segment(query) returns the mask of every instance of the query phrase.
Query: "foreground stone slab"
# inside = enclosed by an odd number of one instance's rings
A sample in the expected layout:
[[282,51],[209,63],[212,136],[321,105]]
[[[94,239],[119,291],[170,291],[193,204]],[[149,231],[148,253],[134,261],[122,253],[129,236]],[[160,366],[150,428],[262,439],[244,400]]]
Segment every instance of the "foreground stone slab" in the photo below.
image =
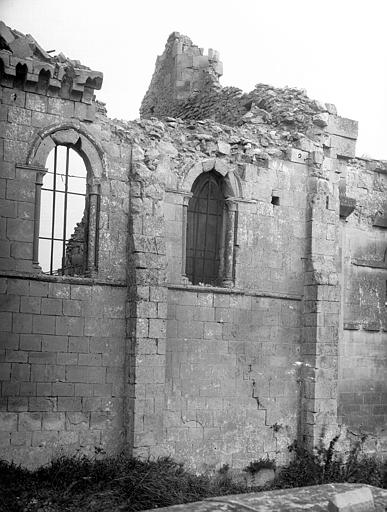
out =
[[372,495],[374,503],[374,508],[370,509],[376,512],[384,512],[387,504],[387,491],[376,487],[357,484],[337,483],[339,484],[329,484],[282,490],[235,495],[212,498],[200,502],[178,505],[161,509],[166,512],[177,512],[181,511],[190,512],[207,512],[211,511],[234,512],[250,511],[255,512],[286,512],[290,511],[295,512],[303,511],[324,512],[328,511],[328,502],[334,499],[335,495],[363,489],[368,489]]
[[371,512],[375,510],[374,505],[373,496],[370,487],[362,487],[357,489],[337,494],[328,502],[328,512]]

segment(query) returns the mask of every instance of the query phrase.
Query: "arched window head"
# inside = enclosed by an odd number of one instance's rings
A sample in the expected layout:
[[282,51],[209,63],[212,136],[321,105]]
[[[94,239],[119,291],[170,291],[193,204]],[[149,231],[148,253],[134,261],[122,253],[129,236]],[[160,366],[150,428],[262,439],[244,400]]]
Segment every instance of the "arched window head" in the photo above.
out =
[[58,145],[49,153],[46,165],[48,170],[44,176],[41,192],[40,223],[39,234],[39,262],[43,272],[56,275],[84,275],[86,271],[87,252],[86,248],[88,219],[88,186],[87,171],[82,157],[73,149],[68,146]]
[[220,275],[223,229],[223,217],[225,202],[223,177],[214,171],[211,171],[200,175],[195,181],[192,188],[192,196],[189,200],[187,214],[186,259],[186,275],[192,284],[204,284],[217,285],[221,282]]

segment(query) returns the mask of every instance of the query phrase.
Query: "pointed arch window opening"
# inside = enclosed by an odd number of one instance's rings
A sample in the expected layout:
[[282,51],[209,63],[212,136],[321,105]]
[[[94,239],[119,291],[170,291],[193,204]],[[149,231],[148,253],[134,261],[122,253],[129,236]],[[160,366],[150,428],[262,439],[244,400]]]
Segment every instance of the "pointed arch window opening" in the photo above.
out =
[[48,169],[44,176],[41,191],[41,205],[39,235],[39,261],[43,272],[53,275],[80,275],[85,273],[87,225],[87,192],[88,188],[86,167],[82,157],[74,150],[68,146],[57,145],[50,154],[46,164]]

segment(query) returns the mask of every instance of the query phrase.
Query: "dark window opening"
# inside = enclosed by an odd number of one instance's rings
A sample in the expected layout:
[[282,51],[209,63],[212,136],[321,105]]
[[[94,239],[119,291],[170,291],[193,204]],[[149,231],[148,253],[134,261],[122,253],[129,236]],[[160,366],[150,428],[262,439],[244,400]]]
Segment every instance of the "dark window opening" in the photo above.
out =
[[49,86],[49,83],[51,75],[49,70],[45,71],[47,70],[42,69],[39,74],[38,79],[38,92],[42,94],[46,94]]
[[186,275],[193,284],[208,284],[215,285],[219,284],[219,277],[220,259],[223,225],[223,214],[225,202],[222,177],[215,172],[211,171],[200,176],[195,182],[192,188],[193,195],[189,201],[187,213],[186,263]]
[[86,211],[87,173],[84,161],[77,152],[68,147],[58,145],[53,149],[48,158],[46,165],[48,169],[44,177],[41,193],[41,206],[39,236],[39,261],[43,271],[52,275],[81,275],[85,273],[86,267],[86,260],[87,216]]
[[23,88],[27,78],[27,75],[28,69],[26,64],[22,64],[18,63],[16,67],[16,75],[14,79],[14,87],[22,89]]
[[329,196],[326,196],[326,209],[329,209]]
[[271,200],[271,204],[275,206],[279,206],[280,204],[280,200],[279,196],[275,196],[273,195]]

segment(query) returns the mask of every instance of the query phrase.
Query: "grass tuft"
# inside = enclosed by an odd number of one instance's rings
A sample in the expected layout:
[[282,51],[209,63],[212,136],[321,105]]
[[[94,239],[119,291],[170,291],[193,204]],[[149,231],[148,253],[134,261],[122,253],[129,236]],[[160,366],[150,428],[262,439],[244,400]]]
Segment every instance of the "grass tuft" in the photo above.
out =
[[[255,490],[245,484],[233,482],[227,465],[223,466],[215,476],[196,475],[185,469],[183,465],[168,458],[144,461],[122,454],[115,457],[107,457],[101,460],[92,460],[81,456],[61,457],[53,461],[47,466],[34,471],[29,471],[10,463],[0,461],[0,511],[9,512],[100,512],[121,511],[132,512],[201,500],[208,497],[242,493]],[[387,464],[374,457],[362,454],[360,445],[356,446],[345,460],[335,449],[337,439],[333,439],[328,448],[319,448],[310,452],[294,443],[290,448],[294,456],[292,461],[286,466],[279,469],[273,483],[264,486],[264,490],[296,487],[334,482],[364,483],[386,488]],[[274,464],[272,460],[261,459],[250,464],[249,471],[262,469],[261,467]]]

